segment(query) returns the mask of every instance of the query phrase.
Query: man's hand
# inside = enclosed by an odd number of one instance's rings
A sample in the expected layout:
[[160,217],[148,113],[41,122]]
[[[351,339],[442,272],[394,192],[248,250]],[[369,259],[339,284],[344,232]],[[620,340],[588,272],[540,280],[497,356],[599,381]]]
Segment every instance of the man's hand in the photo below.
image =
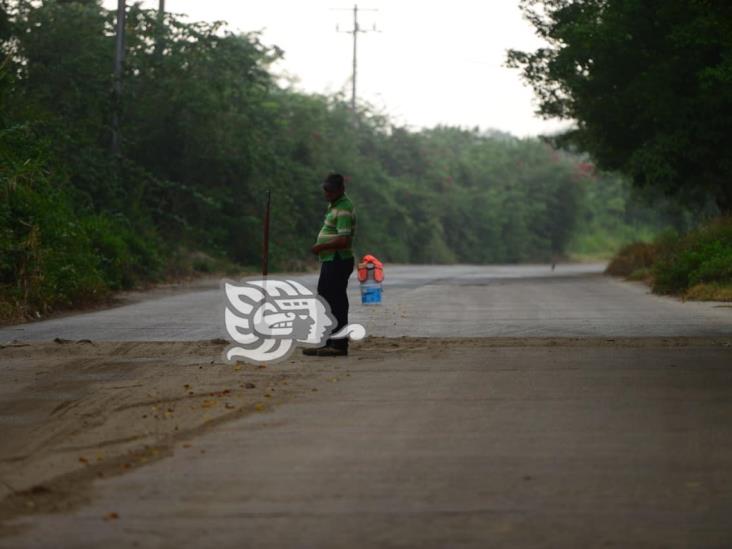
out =
[[316,244],[311,247],[311,252],[316,255],[323,251],[328,250],[337,250],[341,249],[346,248],[350,245],[350,241],[351,237],[343,236],[337,236],[328,242],[319,244]]

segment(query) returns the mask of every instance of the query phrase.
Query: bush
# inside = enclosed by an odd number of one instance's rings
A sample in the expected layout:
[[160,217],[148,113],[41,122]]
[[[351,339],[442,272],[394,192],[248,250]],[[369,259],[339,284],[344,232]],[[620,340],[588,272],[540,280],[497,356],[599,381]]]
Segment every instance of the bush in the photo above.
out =
[[160,274],[163,264],[159,245],[154,234],[140,234],[131,228],[128,221],[103,215],[94,215],[83,219],[82,224],[90,240],[90,244],[98,260],[98,266],[108,287],[113,290],[130,289],[141,282],[156,279]]
[[111,290],[128,288],[140,281],[155,278],[163,265],[156,237],[141,229],[133,230],[126,221],[107,214],[79,215],[62,176],[55,170],[44,147],[27,144],[34,137],[22,127],[0,132],[0,320],[5,321],[40,316],[56,309],[87,304],[106,298]]
[[0,245],[0,297],[6,304],[6,317],[11,309],[19,316],[35,315],[47,312],[59,306],[66,306],[105,296],[107,288],[97,264],[88,236],[78,221],[65,195],[46,181],[41,173],[31,182],[21,181],[7,182],[2,190],[2,212],[0,216],[0,231],[3,235]]
[[732,217],[723,217],[714,220],[682,236],[670,233],[662,235],[651,244],[645,243],[634,243],[623,248],[613,259],[606,271],[608,274],[626,277],[633,280],[649,280],[654,292],[662,294],[676,294],[688,299],[732,301]]
[[606,269],[606,273],[615,276],[622,276],[629,277],[635,273],[646,271],[652,267],[656,258],[657,248],[653,243],[637,242],[625,246],[620,250],[612,260]]
[[659,256],[653,268],[653,291],[659,293],[682,293],[697,285],[706,283],[725,284],[732,284],[732,217],[718,219],[693,231],[682,237],[668,238],[659,243]]

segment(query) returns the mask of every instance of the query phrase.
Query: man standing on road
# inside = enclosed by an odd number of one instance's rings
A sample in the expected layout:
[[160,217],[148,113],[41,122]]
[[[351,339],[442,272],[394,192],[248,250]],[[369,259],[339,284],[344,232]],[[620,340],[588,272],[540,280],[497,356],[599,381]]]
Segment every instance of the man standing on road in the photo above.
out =
[[[336,332],[347,325],[349,304],[346,290],[349,278],[354,268],[354,257],[352,246],[356,223],[355,211],[352,203],[345,193],[344,177],[340,174],[332,173],[325,178],[322,186],[325,198],[329,203],[323,225],[318,235],[316,243],[310,250],[320,258],[321,268],[317,291],[329,304],[337,324],[332,333]],[[325,346],[317,349],[303,349],[305,355],[329,356],[344,356],[348,354],[348,337],[340,339],[329,339]]]

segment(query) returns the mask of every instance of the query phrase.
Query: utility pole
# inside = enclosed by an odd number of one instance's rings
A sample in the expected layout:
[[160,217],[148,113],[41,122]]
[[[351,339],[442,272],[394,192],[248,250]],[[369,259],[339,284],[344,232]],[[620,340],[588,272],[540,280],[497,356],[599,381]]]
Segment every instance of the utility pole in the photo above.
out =
[[125,36],[126,0],[118,0],[116,31],[116,45],[114,69],[114,100],[112,138],[112,150],[115,155],[119,155],[121,151],[120,118],[120,113],[122,101],[122,81],[125,50]]
[[[352,8],[353,16],[353,26],[351,30],[343,31],[348,34],[352,34],[353,38],[352,71],[352,79],[351,108],[354,113],[356,112],[357,94],[357,49],[358,35],[359,33],[378,32],[375,26],[375,24],[371,30],[364,30],[359,26],[358,17],[359,9],[357,4]],[[375,9],[362,8],[360,11],[370,11],[374,12],[379,10]],[[340,31],[337,25],[336,29],[339,33]]]
[[352,91],[351,102],[352,110],[355,114],[356,110],[357,84],[357,41],[360,30],[358,22],[358,6],[354,4],[353,13],[353,28],[352,32],[353,38],[352,71]]
[[164,34],[165,1],[165,0],[159,0],[159,8],[157,12],[157,21],[156,36],[155,53],[157,59],[162,55],[163,48]]

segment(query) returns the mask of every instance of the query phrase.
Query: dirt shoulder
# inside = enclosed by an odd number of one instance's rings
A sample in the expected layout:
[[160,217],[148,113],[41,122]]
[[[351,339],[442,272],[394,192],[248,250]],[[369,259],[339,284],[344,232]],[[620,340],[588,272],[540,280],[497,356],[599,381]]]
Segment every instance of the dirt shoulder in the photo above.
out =
[[132,343],[78,342],[5,345],[0,350],[0,441],[0,521],[25,514],[59,512],[85,501],[94,479],[123,474],[169,455],[178,447],[196,451],[196,436],[220,424],[249,414],[264,413],[278,405],[351,375],[348,368],[355,363],[386,369],[397,367],[405,355],[443,356],[448,359],[452,350],[478,354],[490,347],[732,347],[732,338],[717,338],[441,338],[370,338],[353,346],[351,356],[342,360],[293,356],[292,360],[273,365],[226,364],[222,356],[226,341]]

